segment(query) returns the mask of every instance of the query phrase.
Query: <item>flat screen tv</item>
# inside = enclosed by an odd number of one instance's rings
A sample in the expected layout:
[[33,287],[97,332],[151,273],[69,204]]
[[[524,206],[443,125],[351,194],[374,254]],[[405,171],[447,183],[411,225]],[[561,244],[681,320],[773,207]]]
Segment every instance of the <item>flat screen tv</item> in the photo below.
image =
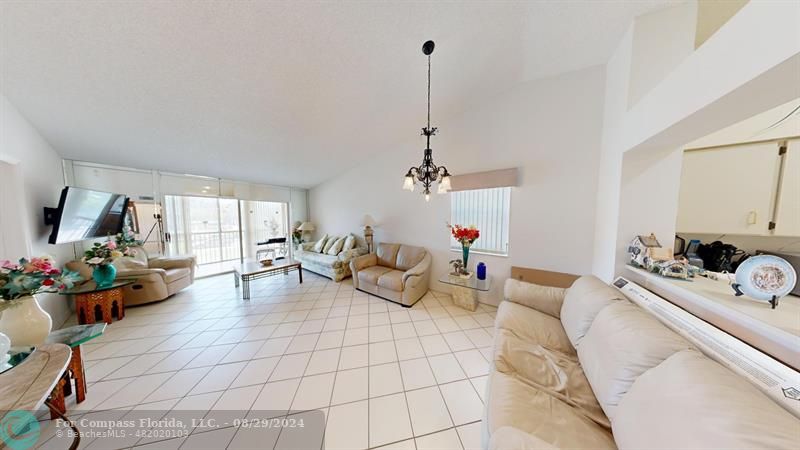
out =
[[124,195],[90,190],[72,187],[65,187],[62,191],[59,202],[58,208],[45,208],[45,223],[53,226],[53,230],[49,237],[49,244],[60,244],[114,235],[122,231],[124,216],[127,210],[128,198]]

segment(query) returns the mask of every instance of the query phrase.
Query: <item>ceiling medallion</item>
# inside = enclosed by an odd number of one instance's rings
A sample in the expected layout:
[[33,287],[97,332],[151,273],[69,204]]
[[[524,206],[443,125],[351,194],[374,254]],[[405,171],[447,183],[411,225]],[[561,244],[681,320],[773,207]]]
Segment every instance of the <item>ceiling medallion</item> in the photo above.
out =
[[426,202],[430,199],[430,189],[433,183],[439,181],[437,192],[441,194],[447,193],[451,189],[450,178],[450,174],[444,166],[436,166],[433,161],[432,152],[430,145],[430,138],[436,134],[438,128],[430,126],[430,79],[431,55],[434,49],[434,41],[428,41],[423,44],[422,51],[428,58],[427,122],[427,126],[422,129],[422,135],[426,136],[427,143],[423,158],[422,164],[418,167],[411,167],[406,174],[404,180],[403,189],[408,190],[413,192],[417,180],[422,184]]

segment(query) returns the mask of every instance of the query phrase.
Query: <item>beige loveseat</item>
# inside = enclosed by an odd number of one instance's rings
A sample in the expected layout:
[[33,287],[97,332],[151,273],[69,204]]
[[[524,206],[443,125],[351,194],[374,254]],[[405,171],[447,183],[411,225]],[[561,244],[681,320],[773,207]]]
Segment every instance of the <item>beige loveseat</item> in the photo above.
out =
[[[125,306],[144,304],[162,300],[191,285],[194,281],[196,263],[194,256],[168,257],[159,257],[149,258],[145,250],[137,246],[136,253],[133,257],[118,258],[113,264],[117,270],[117,279],[136,279],[135,283],[123,287]],[[87,281],[92,278],[92,268],[80,261],[74,261],[67,264],[68,269],[80,272]]]
[[356,289],[399,303],[404,306],[411,306],[423,296],[428,290],[431,265],[431,256],[424,248],[400,244],[380,243],[377,247],[377,253],[369,254],[353,259],[350,264],[353,277],[353,284]]
[[800,421],[747,381],[704,355],[687,341],[596,277],[580,277],[568,290],[508,280],[505,287],[505,299],[497,311],[493,362],[488,381],[483,433],[484,447],[491,449],[757,449],[797,449],[800,444]]

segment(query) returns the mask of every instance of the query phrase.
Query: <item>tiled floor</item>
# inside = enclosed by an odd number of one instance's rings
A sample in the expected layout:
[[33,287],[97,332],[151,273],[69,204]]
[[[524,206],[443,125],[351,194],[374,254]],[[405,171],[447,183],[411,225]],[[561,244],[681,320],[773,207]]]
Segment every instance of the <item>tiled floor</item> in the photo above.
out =
[[[431,292],[411,309],[354,290],[349,280],[339,284],[306,271],[304,284],[298,284],[296,276],[274,277],[251,283],[252,300],[242,301],[230,275],[204,279],[165,302],[126,310],[126,318],[109,326],[105,335],[84,346],[89,391],[85,403],[68,405],[73,419],[94,411],[119,409],[121,415],[136,410],[196,410],[205,413],[216,410],[273,411],[320,409],[327,417],[323,448],[337,449],[390,448],[431,449],[480,448],[480,423],[491,345],[495,308],[483,305],[474,314],[453,305],[449,295]],[[196,431],[188,438],[158,441],[154,439],[117,440],[83,439],[81,448],[128,448],[150,444],[147,448],[196,448],[200,442],[218,449],[247,440],[242,429],[223,429],[209,432]],[[63,440],[46,439],[56,433],[51,423],[43,422],[43,448],[63,446]],[[280,447],[284,437],[276,435],[273,440],[258,442],[259,448]]]

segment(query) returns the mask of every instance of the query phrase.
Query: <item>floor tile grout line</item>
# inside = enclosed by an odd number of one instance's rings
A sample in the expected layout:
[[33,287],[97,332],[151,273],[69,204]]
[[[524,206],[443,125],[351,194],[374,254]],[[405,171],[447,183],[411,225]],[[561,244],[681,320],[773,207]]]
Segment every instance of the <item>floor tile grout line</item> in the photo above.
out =
[[[219,338],[211,344],[220,345],[233,345],[220,360],[224,359],[236,349],[236,346],[250,342],[264,341],[261,347],[248,358],[238,361],[231,361],[224,363],[219,362],[205,366],[198,366],[198,368],[207,367],[212,367],[209,371],[213,370],[213,367],[222,365],[243,362],[242,369],[238,371],[237,375],[231,383],[232,384],[250,362],[258,359],[279,358],[273,370],[284,356],[291,354],[298,354],[299,352],[288,353],[285,351],[279,355],[267,356],[266,355],[259,358],[254,358],[255,354],[270,340],[274,339],[273,337],[275,330],[271,330],[269,336],[265,336],[260,339],[245,339],[247,334],[241,338],[231,341],[219,342],[217,341],[227,334],[232,330],[241,329],[251,329],[266,325],[274,325],[276,328],[284,323],[291,323],[300,322],[301,324],[297,328],[294,334],[285,337],[293,339],[299,335],[317,334],[313,351],[302,353],[312,353],[324,350],[334,349],[339,349],[339,356],[337,364],[337,369],[333,371],[334,375],[334,390],[342,358],[342,350],[347,347],[362,345],[367,345],[367,351],[370,344],[374,344],[391,341],[396,350],[398,339],[395,333],[395,325],[403,323],[410,323],[414,330],[415,336],[409,336],[403,339],[414,339],[418,340],[425,336],[420,336],[416,329],[415,323],[424,320],[430,320],[435,325],[439,335],[444,339],[449,351],[442,354],[451,354],[455,357],[456,352],[453,347],[444,337],[446,333],[442,333],[441,324],[435,322],[436,319],[448,318],[455,321],[456,317],[469,316],[466,314],[452,315],[452,311],[447,310],[446,307],[451,305],[441,302],[435,295],[426,303],[423,302],[420,309],[426,311],[432,307],[441,307],[443,310],[440,314],[447,314],[434,318],[427,314],[428,318],[422,318],[418,320],[411,319],[410,314],[407,320],[402,320],[395,322],[392,321],[392,313],[396,312],[405,311],[398,309],[387,309],[371,313],[369,308],[362,312],[360,309],[358,314],[354,314],[353,308],[356,306],[364,306],[380,304],[380,300],[371,296],[359,297],[357,302],[353,302],[358,298],[352,296],[354,295],[352,289],[346,290],[348,296],[342,296],[340,293],[336,294],[331,293],[330,295],[324,294],[325,288],[319,293],[314,295],[315,299],[309,299],[306,301],[319,301],[323,295],[326,295],[324,307],[316,308],[316,303],[310,305],[310,309],[291,309],[287,311],[280,311],[285,313],[284,318],[293,311],[306,311],[304,319],[290,322],[277,322],[273,324],[264,324],[263,321],[269,313],[282,303],[296,303],[307,300],[305,296],[311,291],[309,290],[300,297],[294,296],[290,301],[282,302],[259,303],[253,311],[243,313],[245,314],[234,316],[239,319],[228,328],[222,327],[217,329],[211,330],[217,324],[226,319],[219,317],[214,317],[217,319],[213,323],[203,330],[208,331],[220,331]],[[345,329],[329,330],[329,332],[334,332],[339,331],[343,334],[352,329],[365,328],[369,328],[377,326],[386,326],[390,331],[391,335],[391,339],[382,340],[370,342],[368,338],[366,343],[349,345],[345,346],[343,342],[338,346],[327,349],[316,349],[324,331],[308,333],[300,333],[300,328],[304,327],[302,323],[311,320],[323,320],[323,330],[329,321],[335,317],[331,316],[333,308],[338,308],[336,301],[342,298],[350,298],[347,306],[348,310],[347,314],[339,315],[337,311],[336,318],[342,317],[345,318]],[[210,318],[211,314],[215,311],[210,307],[209,313],[197,319],[194,319],[173,333],[160,336],[166,338],[155,344],[151,348],[159,345],[166,340],[174,336],[184,334],[190,334],[184,332],[187,328],[191,327],[193,322],[200,320],[205,320],[206,317]],[[109,373],[110,375],[121,369],[135,360],[147,354],[150,348],[142,353],[138,354],[119,356],[115,355],[108,359],[116,358],[130,357],[131,359],[118,368]],[[367,315],[367,324],[361,327],[348,328],[352,317]],[[107,379],[101,378],[101,380],[121,380],[127,378],[136,378],[144,376],[162,373],[167,373],[170,371],[149,373],[150,367],[144,373],[130,377],[110,378]],[[456,358],[459,367],[464,371],[464,378],[451,381],[454,382],[468,380],[472,385],[473,389],[476,389],[470,380],[481,376],[470,378],[463,369],[463,364]],[[316,310],[326,310],[327,314],[323,317],[319,318],[316,316],[312,319],[307,318]],[[169,351],[170,350],[161,351],[156,353],[162,353],[170,355],[182,350],[187,350],[195,347],[182,347]],[[247,322],[248,318],[257,315],[264,315],[265,317],[254,323]],[[464,328],[457,322],[454,323],[460,328],[447,333],[460,332],[478,328]],[[481,347],[477,347],[471,337],[467,336],[474,348],[461,350],[460,351],[472,350],[476,349],[480,351]],[[383,315],[382,322],[378,325],[369,320],[379,316]],[[395,364],[399,367],[400,363],[404,361],[397,357],[395,361],[386,364]],[[174,377],[177,372],[184,369],[185,365],[180,369],[175,371],[165,382],[167,382]],[[330,408],[333,402],[332,398],[333,394],[333,388],[329,399],[327,408]],[[406,390],[405,381],[402,377],[401,372],[401,378],[403,385],[403,392],[411,392]],[[265,385],[270,383],[269,379],[272,375],[270,374],[262,386],[262,391]],[[369,374],[370,367],[375,366],[368,361],[366,366]],[[311,356],[309,356],[304,372],[308,370]],[[258,383],[250,385],[237,386],[236,389],[256,385]],[[428,355],[426,352],[424,357],[427,359],[436,355]],[[206,373],[206,375],[197,382],[199,383],[210,374]],[[231,389],[229,384],[227,389],[221,390],[221,393]],[[175,400],[176,402],[189,395],[188,394]],[[380,396],[370,397],[368,393],[368,399],[382,397]],[[197,356],[185,364],[190,364]],[[118,342],[125,339],[120,339],[117,341],[108,341],[111,342]],[[296,398],[297,393],[296,391],[292,403]],[[220,303],[231,303],[227,300]],[[151,366],[152,368],[160,362],[160,361]],[[158,386],[154,391],[162,387]],[[277,290],[270,290],[276,293]],[[430,367],[430,360],[427,365]],[[186,302],[187,306],[191,302]],[[433,300],[437,303],[432,304]],[[388,315],[388,321],[385,320]],[[96,361],[101,361],[104,359],[100,359]],[[330,372],[321,372],[322,374]],[[386,394],[390,396],[395,394]],[[203,333],[199,331],[197,334]],[[283,296],[288,298],[288,295]],[[240,332],[245,334],[245,331]],[[482,352],[481,355],[485,358]],[[438,381],[436,386],[439,386]],[[482,311],[481,314],[486,313]],[[480,327],[485,329],[487,327]],[[195,384],[192,389],[197,385]],[[169,314],[167,313],[161,315]],[[454,428],[456,428],[454,423]],[[120,337],[124,338],[125,336]],[[369,352],[368,357],[369,360]],[[406,403],[407,404],[407,396]]]

